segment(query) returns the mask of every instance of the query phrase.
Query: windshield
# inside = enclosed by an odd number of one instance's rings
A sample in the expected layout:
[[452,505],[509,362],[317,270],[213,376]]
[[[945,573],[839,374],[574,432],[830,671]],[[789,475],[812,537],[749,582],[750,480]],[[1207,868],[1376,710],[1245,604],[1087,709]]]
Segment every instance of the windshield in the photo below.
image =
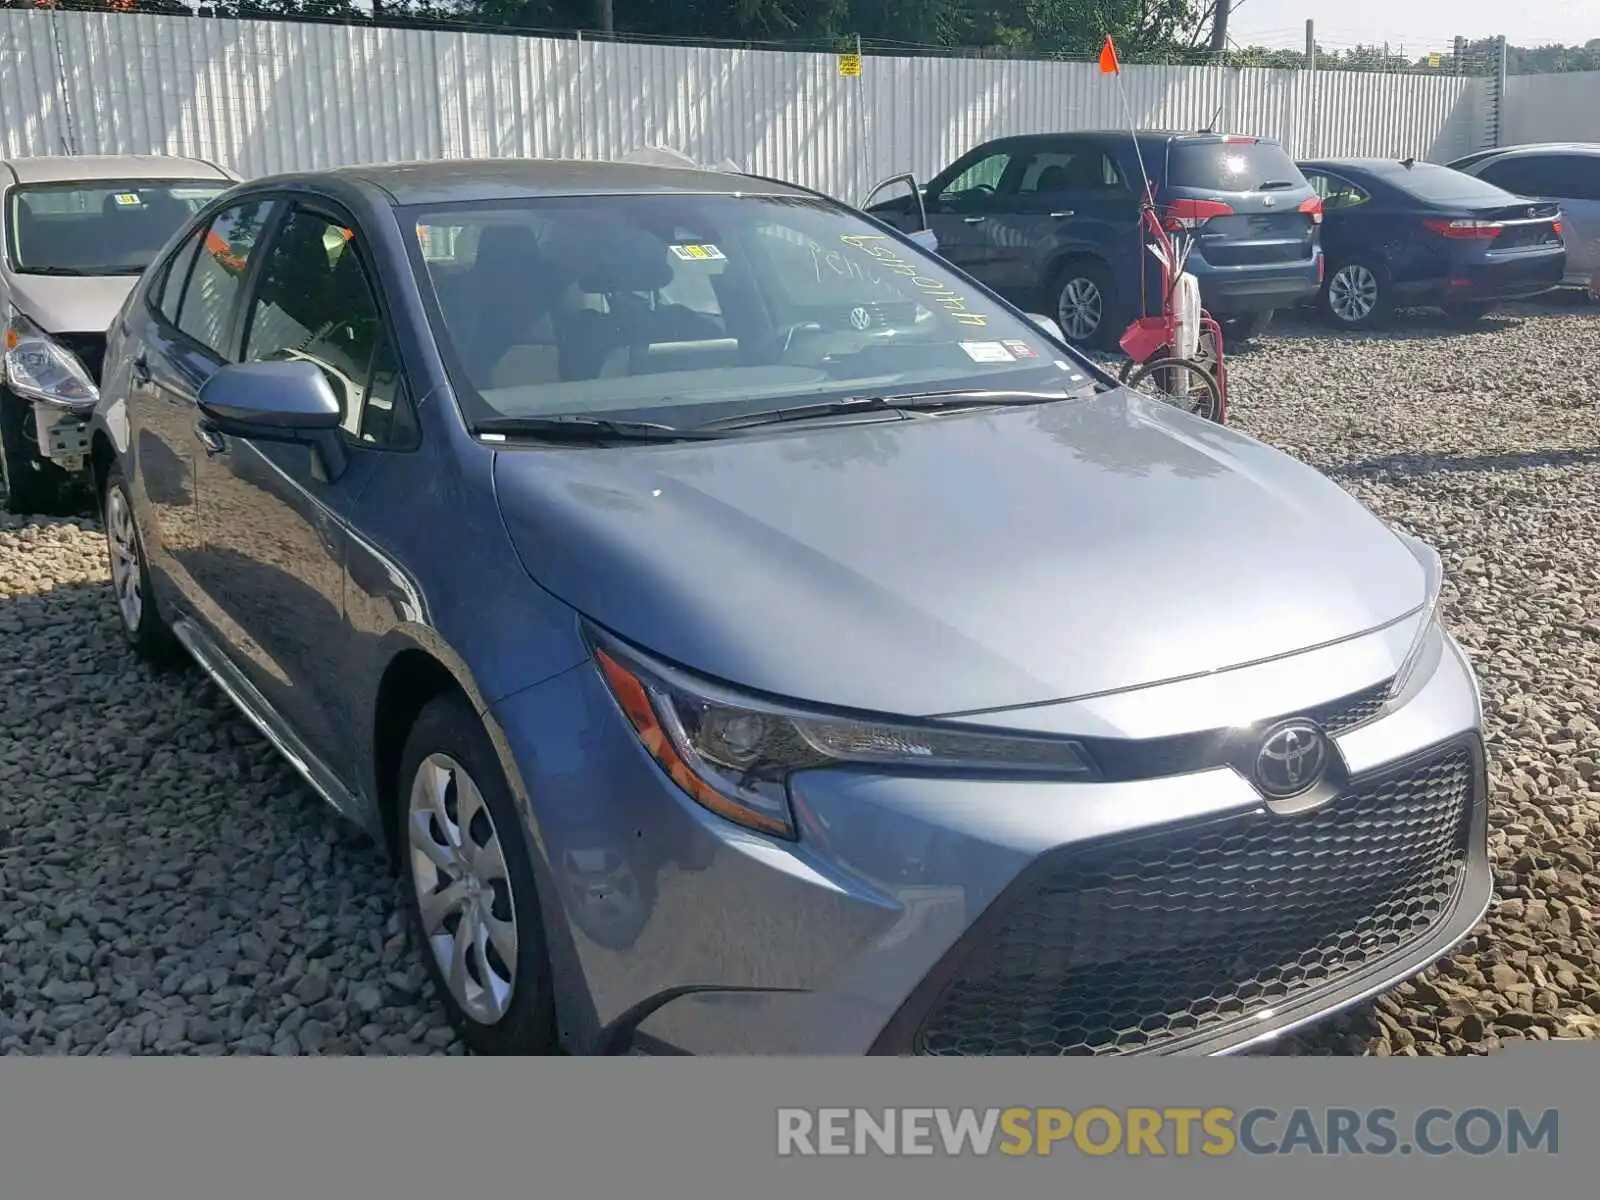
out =
[[168,239],[203,205],[232,186],[227,181],[113,180],[23,185],[10,190],[6,215],[6,250],[14,271],[25,274],[96,275],[140,275]]
[[470,421],[582,414],[686,426],[807,401],[930,390],[1015,388],[1068,392],[1091,386],[1084,368],[1030,323],[1011,315],[933,257],[905,244],[838,205],[808,198],[668,194],[542,199],[406,210],[420,260],[438,301],[435,324]]

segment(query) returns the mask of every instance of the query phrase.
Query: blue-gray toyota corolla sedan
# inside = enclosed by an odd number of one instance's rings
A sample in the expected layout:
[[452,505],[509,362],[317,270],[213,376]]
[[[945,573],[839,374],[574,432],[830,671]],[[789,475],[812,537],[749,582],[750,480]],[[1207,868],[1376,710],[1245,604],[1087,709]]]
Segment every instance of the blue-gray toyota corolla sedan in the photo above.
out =
[[405,879],[417,942],[456,1026],[480,1053],[1214,1054],[1242,1049],[1397,983],[1457,944],[1489,903],[1481,704],[1470,665],[1439,623],[1440,559],[1307,467],[1251,439],[1128,391],[970,279],[868,217],[801,189],[745,176],[617,164],[507,161],[398,165],[259,179],[215,199],[164,249],[114,321],[92,441],[118,606],[130,640],[146,658],[196,660],[324,798],[386,845]]

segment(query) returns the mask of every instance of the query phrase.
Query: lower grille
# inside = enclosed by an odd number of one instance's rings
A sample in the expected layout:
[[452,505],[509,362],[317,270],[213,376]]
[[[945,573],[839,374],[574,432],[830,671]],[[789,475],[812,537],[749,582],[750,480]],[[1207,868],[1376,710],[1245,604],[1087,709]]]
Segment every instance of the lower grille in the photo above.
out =
[[1476,774],[1475,757],[1465,747],[1449,749],[1300,818],[1258,814],[1063,853],[1041,873],[995,905],[972,933],[973,954],[959,964],[959,975],[934,1001],[910,1047],[918,1055],[1096,1055],[1147,1052],[1228,1026],[1337,980],[1420,939],[1448,913],[1466,873]]

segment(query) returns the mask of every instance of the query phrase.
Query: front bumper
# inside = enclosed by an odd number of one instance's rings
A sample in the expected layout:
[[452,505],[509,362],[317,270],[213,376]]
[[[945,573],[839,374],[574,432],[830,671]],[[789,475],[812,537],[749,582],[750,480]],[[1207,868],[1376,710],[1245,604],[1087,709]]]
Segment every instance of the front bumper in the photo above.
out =
[[1273,705],[1262,719],[1307,711],[1307,679],[1331,681],[1350,703],[1321,709],[1349,779],[1335,800],[1300,816],[1275,816],[1233,767],[1187,771],[1181,760],[1203,727],[1184,732],[1178,709],[1232,722],[1237,714],[1190,703],[1221,677],[1112,701],[1099,709],[1109,724],[1139,728],[1146,777],[1094,784],[928,779],[823,771],[794,780],[801,841],[785,844],[747,833],[703,812],[668,783],[623,725],[593,671],[585,666],[496,707],[533,796],[536,835],[558,896],[553,943],[571,949],[557,967],[558,1006],[577,1052],[723,1054],[1230,1054],[1384,990],[1446,953],[1474,928],[1490,902],[1485,771],[1477,685],[1463,653],[1443,632],[1400,706],[1373,720],[1371,699],[1404,629],[1232,675],[1235,694]]

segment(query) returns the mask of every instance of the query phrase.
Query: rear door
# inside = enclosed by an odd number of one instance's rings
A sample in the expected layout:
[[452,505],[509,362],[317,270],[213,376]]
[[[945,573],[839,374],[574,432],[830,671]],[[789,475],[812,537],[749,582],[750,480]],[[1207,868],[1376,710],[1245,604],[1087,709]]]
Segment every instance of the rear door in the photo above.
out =
[[166,273],[159,289],[152,291],[153,310],[130,367],[129,414],[136,468],[136,499],[144,502],[156,545],[146,549],[163,574],[170,578],[191,613],[205,609],[198,579],[204,572],[199,557],[204,546],[198,504],[196,419],[198,392],[211,374],[227,361],[227,348],[252,251],[275,207],[269,198],[253,198],[220,210],[194,239],[185,242],[162,268]]
[[1174,138],[1169,146],[1161,202],[1164,211],[1194,227],[1196,236],[1195,254],[1215,268],[1282,267],[1311,262],[1315,258],[1317,197],[1295,163],[1278,143],[1254,138],[1218,135]]

